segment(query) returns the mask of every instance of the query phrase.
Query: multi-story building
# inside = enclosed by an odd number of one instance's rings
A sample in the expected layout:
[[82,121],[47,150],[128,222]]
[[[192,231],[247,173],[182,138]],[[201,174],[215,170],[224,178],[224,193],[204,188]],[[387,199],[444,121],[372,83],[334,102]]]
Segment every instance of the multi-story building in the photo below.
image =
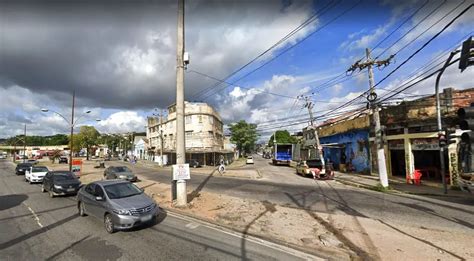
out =
[[[221,117],[212,107],[205,103],[197,103],[185,102],[185,132],[186,160],[195,159],[204,165],[212,165],[215,161],[216,152],[218,157],[223,154],[231,154],[234,152],[225,150],[223,125]],[[148,117],[147,136],[149,143],[149,158],[159,161],[158,157],[162,148],[164,156],[164,163],[173,164],[176,160],[175,154],[176,150],[176,105],[168,106],[168,112],[166,117]]]

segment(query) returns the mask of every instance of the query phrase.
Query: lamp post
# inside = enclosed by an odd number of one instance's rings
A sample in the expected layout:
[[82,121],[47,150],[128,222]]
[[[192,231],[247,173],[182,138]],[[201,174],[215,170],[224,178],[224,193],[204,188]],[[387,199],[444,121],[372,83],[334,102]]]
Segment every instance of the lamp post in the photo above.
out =
[[[69,148],[70,146],[69,161],[69,171],[72,171],[72,167],[73,137],[74,128],[79,119],[92,112],[89,110],[85,111],[83,115],[76,119],[74,119],[75,103],[75,91],[73,91],[72,104],[72,110],[71,119],[69,120],[60,113],[56,111],[45,108],[41,109],[41,111],[46,113],[50,111],[58,115],[62,118],[69,124],[70,130],[70,141]],[[101,121],[100,119],[96,119],[96,121]]]

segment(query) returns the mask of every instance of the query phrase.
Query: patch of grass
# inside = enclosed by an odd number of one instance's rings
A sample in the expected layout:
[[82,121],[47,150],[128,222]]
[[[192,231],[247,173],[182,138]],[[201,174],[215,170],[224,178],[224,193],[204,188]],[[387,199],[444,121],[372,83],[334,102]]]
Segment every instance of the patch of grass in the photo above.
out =
[[369,187],[369,189],[380,192],[387,192],[391,190],[392,190],[394,189],[390,186],[386,187],[384,187],[380,184],[377,184],[377,185]]
[[450,190],[458,191],[462,191],[461,187],[457,185],[451,185],[450,188]]

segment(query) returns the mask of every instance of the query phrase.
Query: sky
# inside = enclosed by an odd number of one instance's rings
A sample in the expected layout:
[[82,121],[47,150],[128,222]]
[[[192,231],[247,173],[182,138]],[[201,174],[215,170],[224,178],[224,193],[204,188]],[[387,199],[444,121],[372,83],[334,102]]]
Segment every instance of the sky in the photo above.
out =
[[[185,2],[185,48],[190,56],[190,63],[185,73],[185,100],[207,102],[217,110],[226,125],[241,120],[257,124],[262,140],[279,128],[297,131],[309,123],[308,109],[303,106],[310,100],[318,123],[336,116],[338,112],[364,106],[365,98],[358,99],[352,105],[330,112],[369,89],[367,71],[356,71],[348,76],[345,71],[355,62],[365,57],[365,48],[372,48],[372,58],[387,59],[392,53],[397,55],[386,68],[374,68],[377,95],[383,97],[412,77],[419,77],[424,72],[447,58],[450,51],[460,47],[462,42],[474,33],[474,8],[470,9],[423,49],[402,65],[404,61],[474,1],[394,1],[348,1],[328,0],[306,1],[289,0],[275,1],[221,1],[199,0]],[[76,126],[93,125],[102,133],[145,132],[146,118],[158,110],[164,109],[175,101],[176,70],[177,1],[5,1],[0,1],[0,138],[21,134],[26,123],[28,135],[50,135],[58,133],[68,133],[69,125],[58,113],[70,120],[73,89],[76,94]],[[441,81],[441,88],[450,87],[460,89],[473,88],[474,68],[469,68],[461,73],[456,64],[447,69]],[[408,89],[388,102],[395,102],[434,93],[434,77]],[[41,108],[49,108],[49,113],[42,112]],[[296,29],[296,33],[284,38]],[[252,61],[247,67],[237,70]],[[308,18],[310,22],[301,26]]]

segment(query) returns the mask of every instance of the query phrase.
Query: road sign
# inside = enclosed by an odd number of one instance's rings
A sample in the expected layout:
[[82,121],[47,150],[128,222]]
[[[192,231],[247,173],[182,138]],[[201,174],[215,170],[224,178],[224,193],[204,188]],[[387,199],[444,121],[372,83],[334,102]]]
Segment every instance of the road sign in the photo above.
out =
[[190,179],[190,175],[189,164],[175,164],[177,165],[173,165],[173,180],[186,180]]
[[74,159],[76,160],[72,160],[72,171],[76,176],[80,176],[81,174],[82,164],[82,160],[80,159]]

